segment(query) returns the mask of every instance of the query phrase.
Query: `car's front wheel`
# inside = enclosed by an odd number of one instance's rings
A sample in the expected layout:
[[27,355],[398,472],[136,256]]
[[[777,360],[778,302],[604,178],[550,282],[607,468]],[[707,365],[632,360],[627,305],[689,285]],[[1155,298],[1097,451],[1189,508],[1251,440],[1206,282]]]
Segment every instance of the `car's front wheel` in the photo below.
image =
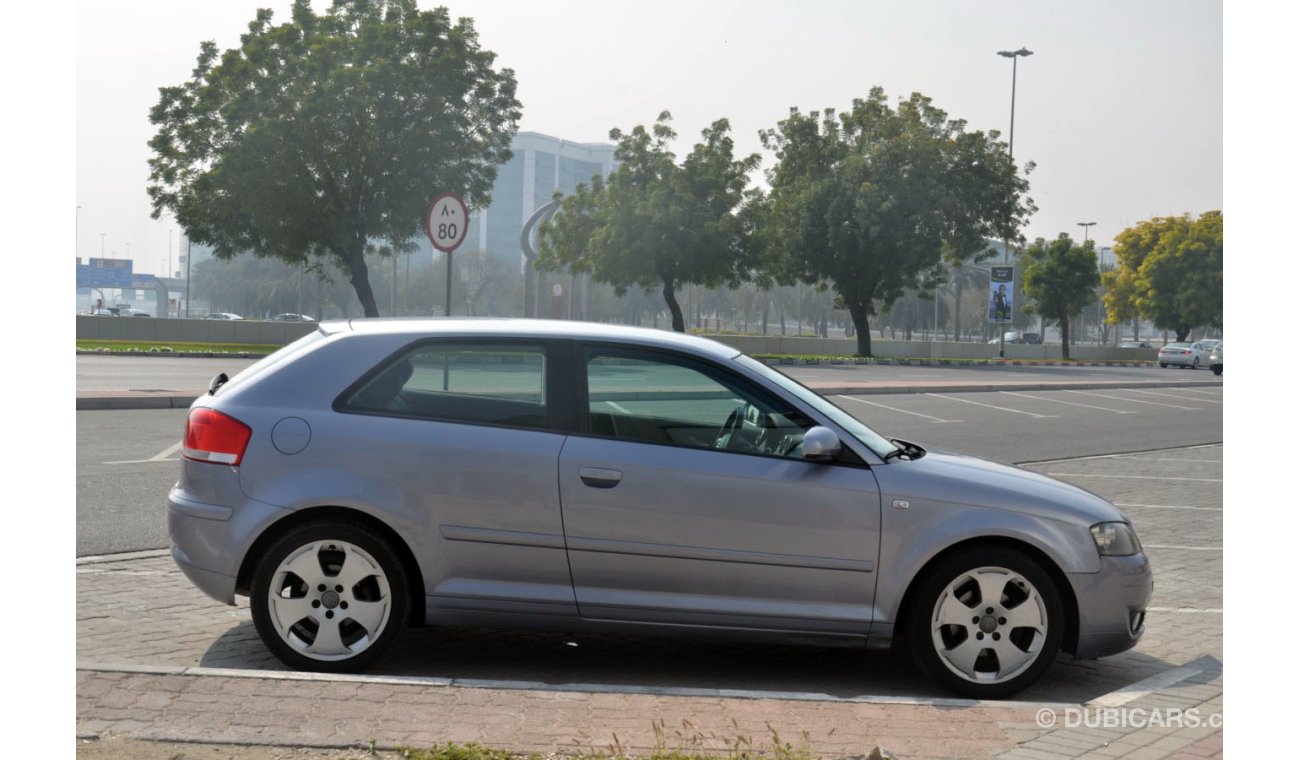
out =
[[343,522],[322,522],[297,527],[275,542],[259,562],[252,589],[251,608],[254,624],[263,642],[281,661],[293,669],[332,672],[356,672],[366,669],[392,644],[404,626],[409,612],[409,587],[404,568],[387,541],[362,525]]
[[1050,576],[1039,564],[1021,552],[1002,547],[974,547],[945,558],[921,580],[909,614],[907,633],[914,659],[923,672],[944,687],[971,698],[998,699],[1010,697],[1037,680],[1052,663],[1062,641],[1064,618],[1060,594]]
[[1168,368],[1169,364],[1167,363],[1162,363],[1164,362],[1160,363],[1160,367],[1163,369],[1164,368]]

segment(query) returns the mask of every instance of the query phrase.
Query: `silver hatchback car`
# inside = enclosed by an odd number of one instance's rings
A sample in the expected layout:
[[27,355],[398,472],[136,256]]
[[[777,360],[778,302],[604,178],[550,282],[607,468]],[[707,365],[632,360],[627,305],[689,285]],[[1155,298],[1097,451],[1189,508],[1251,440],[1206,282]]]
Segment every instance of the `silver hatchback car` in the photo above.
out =
[[224,604],[247,594],[257,630],[269,649],[295,670],[356,671],[372,666],[408,623],[664,634],[712,631],[883,648],[899,644],[931,678],[954,692],[981,698],[1006,698],[1039,678],[1062,649],[1086,659],[1128,650],[1142,636],[1153,576],[1131,524],[1115,506],[1084,490],[1024,470],[884,438],[804,386],[747,356],[714,341],[654,330],[538,320],[363,320],[321,323],[317,330],[228,380],[221,374],[189,411],[180,479],[168,496],[173,558],[193,583]]

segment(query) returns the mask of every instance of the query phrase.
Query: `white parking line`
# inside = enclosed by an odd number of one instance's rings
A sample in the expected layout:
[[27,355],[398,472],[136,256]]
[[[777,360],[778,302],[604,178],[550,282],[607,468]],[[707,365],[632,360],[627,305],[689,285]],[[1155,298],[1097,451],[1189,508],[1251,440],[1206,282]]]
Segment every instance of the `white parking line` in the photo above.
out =
[[1218,396],[1222,397],[1223,393],[1222,389],[1210,390],[1199,388],[1181,388],[1182,392],[1201,393]]
[[1064,392],[1105,398],[1133,403],[1147,404],[1185,410],[1199,410],[1199,407],[1188,407],[1156,402],[1147,401],[1098,393],[1074,390],[1065,390]]
[[1198,614],[1223,614],[1223,608],[1201,608],[1179,607],[1147,607],[1146,612],[1167,613]]
[[148,459],[140,460],[127,460],[106,462],[103,464],[130,464],[141,463],[164,462],[172,462],[181,461],[177,458],[172,457],[182,446],[183,442],[178,442]]
[[1221,404],[1225,402],[1219,400],[1213,400],[1205,398],[1193,398],[1167,393],[1155,392],[1127,387],[1126,391],[1148,395],[1171,398],[1184,401]]
[[1109,408],[1045,397],[1033,396],[1023,393],[1004,391],[999,391],[1003,394],[1056,403],[1093,409],[1113,412],[1119,414],[1132,414],[1137,412],[1112,409]]
[[1097,707],[1118,707],[1174,685],[1203,672],[1201,668],[1185,666],[1165,671],[1098,697],[1087,704]]
[[1043,415],[1026,411],[997,406],[941,394],[933,393],[927,393],[924,395],[980,406],[997,410],[1015,413],[1029,416],[1036,419],[1049,418],[1053,418],[1057,415]]
[[1202,511],[1223,511],[1221,507],[1204,507],[1177,505],[1128,504],[1115,502],[1113,506],[1125,508],[1167,509]]
[[1168,462],[1185,463],[1208,464],[1214,464],[1223,465],[1223,460],[1184,459],[1176,458],[1160,458],[1140,456],[1134,456],[1130,458],[1139,459],[1143,462]]
[[1128,479],[1144,479],[1178,481],[1207,482],[1224,482],[1220,479],[1159,476],[1125,475],[1102,473],[1075,473],[1053,472],[1045,472],[1041,474],[1057,477],[1090,477],[1105,478]]
[[907,414],[929,419],[937,423],[944,423],[961,422],[961,420],[947,420],[916,412],[892,407],[886,405],[849,396],[839,395],[837,398],[849,400]]

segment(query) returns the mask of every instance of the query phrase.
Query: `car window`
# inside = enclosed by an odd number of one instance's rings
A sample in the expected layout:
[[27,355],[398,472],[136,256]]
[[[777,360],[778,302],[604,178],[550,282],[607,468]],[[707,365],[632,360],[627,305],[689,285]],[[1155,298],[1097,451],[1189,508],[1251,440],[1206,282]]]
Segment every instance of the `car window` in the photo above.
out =
[[736,453],[802,458],[802,436],[814,423],[787,403],[754,389],[720,369],[704,363],[664,354],[614,349],[589,349],[586,356],[588,396],[588,428],[592,434],[628,441],[729,451]]
[[549,424],[545,389],[546,359],[544,347],[521,345],[467,345],[425,344],[416,347],[389,362],[386,367],[355,390],[342,402],[341,408],[348,411],[386,413],[448,421],[545,429]]

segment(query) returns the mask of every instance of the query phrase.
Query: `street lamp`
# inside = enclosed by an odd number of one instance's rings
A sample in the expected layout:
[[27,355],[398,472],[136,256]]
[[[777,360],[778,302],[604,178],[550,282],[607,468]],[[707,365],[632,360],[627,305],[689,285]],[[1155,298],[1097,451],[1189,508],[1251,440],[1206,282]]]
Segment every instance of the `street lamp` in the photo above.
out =
[[1011,118],[1009,138],[1009,155],[1014,158],[1014,125],[1015,103],[1017,65],[1018,57],[1028,57],[1034,53],[1023,47],[1015,51],[999,51],[998,55],[1009,58],[1013,60],[1013,81],[1011,107]]
[[1083,222],[1075,223],[1079,226],[1083,227],[1085,235],[1085,245],[1089,238],[1089,228],[1097,224],[1094,220],[1093,222]]
[[[1008,151],[1011,162],[1014,168],[1014,121],[1018,58],[1031,56],[1033,52],[1022,46],[1020,50],[1010,51],[998,51],[998,55],[1012,59],[1013,63],[1013,75],[1011,105],[1011,112]],[[999,358],[1005,358],[1005,331],[1001,329],[1001,325],[999,322]],[[1009,241],[1004,238],[1004,265],[1009,264]]]
[[106,239],[107,233],[100,232],[101,240],[101,259],[105,258],[105,251]]

